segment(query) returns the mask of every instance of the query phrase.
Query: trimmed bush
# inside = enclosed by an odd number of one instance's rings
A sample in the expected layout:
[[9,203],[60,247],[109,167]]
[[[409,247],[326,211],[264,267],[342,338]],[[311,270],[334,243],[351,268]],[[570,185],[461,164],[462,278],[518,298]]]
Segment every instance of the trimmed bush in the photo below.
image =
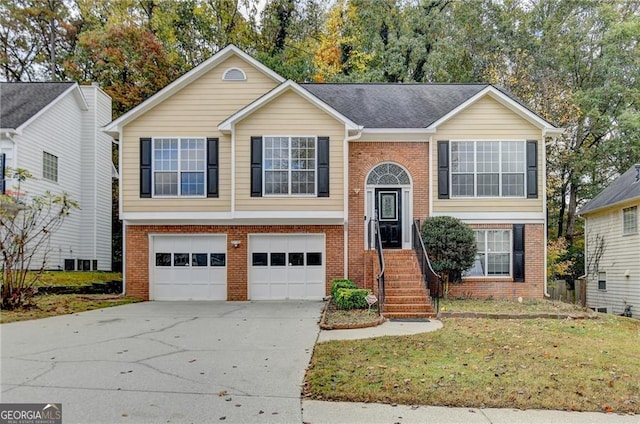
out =
[[333,299],[335,299],[337,295],[337,290],[340,289],[346,288],[347,289],[356,289],[358,288],[356,284],[351,280],[347,279],[333,279],[332,282],[331,295]]
[[338,309],[346,310],[351,309],[365,309],[369,306],[366,300],[366,296],[370,295],[370,291],[366,289],[361,289],[357,288],[353,289],[349,288],[341,288],[337,290],[336,298],[334,298],[336,305]]

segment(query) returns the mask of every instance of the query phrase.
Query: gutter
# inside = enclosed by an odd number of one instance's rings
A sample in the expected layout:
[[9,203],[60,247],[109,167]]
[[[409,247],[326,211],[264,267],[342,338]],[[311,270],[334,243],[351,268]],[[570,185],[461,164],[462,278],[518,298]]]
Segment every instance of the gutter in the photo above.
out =
[[348,267],[349,263],[348,256],[349,249],[348,238],[349,206],[348,208],[349,198],[349,142],[359,139],[362,135],[364,126],[359,126],[355,135],[349,136],[349,130],[345,124],[345,135],[343,149],[343,156],[344,160],[343,171],[343,200],[344,204],[343,209],[345,215],[343,219],[344,236],[343,237],[343,249],[344,255],[343,262],[343,273],[345,278],[348,278]]

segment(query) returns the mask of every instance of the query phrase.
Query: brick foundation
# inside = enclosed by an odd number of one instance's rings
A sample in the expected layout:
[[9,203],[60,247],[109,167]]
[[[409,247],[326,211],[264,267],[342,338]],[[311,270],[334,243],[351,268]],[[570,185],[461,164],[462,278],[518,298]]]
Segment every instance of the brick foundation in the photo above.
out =
[[[326,294],[330,293],[330,283],[332,279],[344,277],[344,233],[342,225],[298,225],[286,226],[282,225],[262,226],[228,226],[182,225],[173,226],[161,225],[126,225],[126,267],[125,271],[126,285],[126,294],[146,300],[149,300],[149,234],[227,234],[227,300],[234,301],[243,301],[248,299],[248,275],[247,271],[248,234],[267,233],[285,234],[290,233],[324,233],[326,242],[326,275]],[[241,240],[239,248],[233,248],[230,244],[230,240]]]
[[[544,263],[544,224],[526,224],[525,229],[525,282],[515,282],[510,278],[464,278],[462,283],[449,285],[449,295],[453,297],[487,298],[515,300],[519,297],[532,300],[543,298],[545,270]],[[494,225],[485,224],[481,225],[471,225],[472,228],[498,229],[503,228],[510,229],[512,225]]]

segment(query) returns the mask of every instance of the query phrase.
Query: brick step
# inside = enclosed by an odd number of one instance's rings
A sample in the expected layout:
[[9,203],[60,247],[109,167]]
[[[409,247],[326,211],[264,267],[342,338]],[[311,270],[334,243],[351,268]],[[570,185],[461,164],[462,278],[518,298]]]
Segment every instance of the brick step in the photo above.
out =
[[404,296],[428,296],[428,294],[424,288],[425,287],[417,288],[406,287],[400,288],[393,288],[385,287],[385,297],[394,296],[399,296],[397,297]]
[[430,313],[435,312],[430,304],[431,303],[405,303],[395,304],[387,303],[385,299],[384,309],[383,307],[383,313],[406,312],[419,312]]
[[387,280],[385,277],[385,287],[398,288],[426,288],[423,282],[419,280],[408,280],[404,279],[400,280]]
[[417,304],[431,304],[429,299],[424,293],[421,295],[393,295],[385,294],[385,303],[392,304],[404,304],[408,303]]
[[392,313],[383,313],[384,317],[388,319],[433,319],[437,317],[437,315],[435,312],[431,313],[424,313],[402,312],[394,312]]

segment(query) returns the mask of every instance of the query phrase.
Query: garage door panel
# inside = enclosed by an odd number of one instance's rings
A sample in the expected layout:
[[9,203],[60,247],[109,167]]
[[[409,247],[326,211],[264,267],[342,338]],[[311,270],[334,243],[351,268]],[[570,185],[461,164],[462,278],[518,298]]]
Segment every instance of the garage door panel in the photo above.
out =
[[150,282],[152,299],[159,300],[176,300],[180,299],[209,300],[227,300],[226,236],[205,236],[193,235],[191,236],[153,236],[152,251],[152,277]]
[[293,234],[289,235],[273,234],[260,234],[249,236],[249,297],[254,300],[273,299],[322,299],[325,295],[325,266],[324,262],[325,250],[324,234]]

